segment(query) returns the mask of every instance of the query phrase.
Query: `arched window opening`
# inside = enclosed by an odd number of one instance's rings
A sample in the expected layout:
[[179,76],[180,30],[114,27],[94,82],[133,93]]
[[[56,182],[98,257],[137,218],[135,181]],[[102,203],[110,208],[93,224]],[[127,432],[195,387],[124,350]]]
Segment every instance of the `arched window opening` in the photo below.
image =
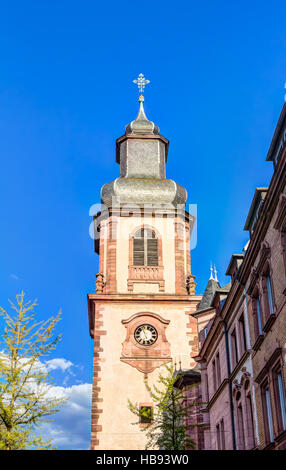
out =
[[140,229],[135,233],[133,240],[133,266],[158,266],[158,239],[155,233],[150,229]]

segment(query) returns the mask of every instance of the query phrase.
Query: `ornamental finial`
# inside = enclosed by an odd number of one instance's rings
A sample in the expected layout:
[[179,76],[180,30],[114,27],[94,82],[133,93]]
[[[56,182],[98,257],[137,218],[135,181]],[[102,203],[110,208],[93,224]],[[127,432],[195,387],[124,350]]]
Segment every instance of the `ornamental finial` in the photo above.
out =
[[212,261],[211,263],[210,261],[210,268],[211,274],[209,279],[214,280],[213,273]]
[[214,271],[215,277],[215,281],[218,282],[217,273],[217,271],[215,265],[214,266]]
[[144,102],[144,98],[143,93],[144,93],[145,85],[150,83],[150,81],[146,79],[142,73],[141,72],[136,80],[133,80],[133,83],[137,84],[140,93],[139,100],[140,102]]

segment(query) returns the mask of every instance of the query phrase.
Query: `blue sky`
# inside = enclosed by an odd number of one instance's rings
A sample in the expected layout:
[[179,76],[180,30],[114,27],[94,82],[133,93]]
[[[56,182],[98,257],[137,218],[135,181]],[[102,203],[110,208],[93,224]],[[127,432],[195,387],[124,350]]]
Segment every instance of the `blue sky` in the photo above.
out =
[[[209,276],[210,259],[216,263],[221,283],[229,281],[224,275],[232,253],[240,251],[248,239],[243,227],[256,186],[268,186],[272,173],[272,165],[264,160],[284,100],[286,73],[285,1],[229,2],[225,1],[139,2],[43,0],[39,1],[7,2],[1,6],[0,29],[0,64],[1,220],[0,306],[7,306],[7,300],[23,289],[29,298],[38,297],[40,318],[45,318],[63,308],[63,319],[59,327],[64,337],[53,357],[68,362],[69,366],[54,368],[58,386],[67,387],[73,399],[70,409],[57,418],[51,432],[70,432],[75,419],[72,409],[82,410],[82,426],[68,440],[72,448],[89,447],[89,385],[91,381],[92,345],[88,332],[86,294],[93,291],[98,262],[89,233],[89,207],[98,202],[101,186],[119,175],[119,167],[115,162],[115,139],[124,133],[124,126],[136,117],[138,108],[136,86],[131,82],[142,71],[151,82],[146,91],[145,109],[148,117],[159,125],[162,134],[170,140],[167,175],[187,188],[189,203],[198,204],[198,245],[192,252],[192,269],[198,284],[197,292],[202,293]],[[68,442],[58,439],[59,448],[68,447]]]

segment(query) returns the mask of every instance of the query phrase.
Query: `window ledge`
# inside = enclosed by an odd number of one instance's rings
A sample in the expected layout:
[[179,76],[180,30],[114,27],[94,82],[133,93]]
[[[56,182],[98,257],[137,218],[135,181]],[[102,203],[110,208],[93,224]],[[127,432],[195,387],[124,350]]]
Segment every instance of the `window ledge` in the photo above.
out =
[[155,283],[159,285],[159,292],[165,292],[165,283],[163,273],[163,266],[138,266],[131,265],[129,268],[129,274],[127,283],[128,287],[128,291],[134,291],[134,284],[139,283]]
[[258,350],[264,339],[264,335],[262,335],[260,334],[257,338],[253,346],[253,350],[256,351]]
[[275,438],[276,439],[274,439],[276,443],[279,443],[285,439],[286,441],[286,430],[282,430]]
[[232,380],[235,375],[236,375],[238,371],[241,367],[245,361],[248,357],[250,353],[249,349],[248,351],[247,349],[243,354],[240,359],[236,364],[232,370],[230,376],[230,380]]
[[276,318],[276,314],[274,313],[273,313],[269,315],[268,319],[265,324],[263,328],[264,333],[265,332],[268,332],[270,329]]
[[275,442],[271,442],[267,444],[263,449],[264,450],[272,450],[275,446]]

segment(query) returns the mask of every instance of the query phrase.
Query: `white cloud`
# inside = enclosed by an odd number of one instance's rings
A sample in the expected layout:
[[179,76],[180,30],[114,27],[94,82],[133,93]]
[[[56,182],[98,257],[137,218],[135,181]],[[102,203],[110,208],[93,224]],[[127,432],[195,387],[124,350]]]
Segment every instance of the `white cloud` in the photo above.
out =
[[59,369],[63,372],[67,371],[73,364],[72,362],[63,358],[55,358],[48,361],[46,361],[45,365],[46,365],[48,370],[54,370]]
[[[43,372],[46,372],[58,369],[67,374],[64,378],[62,386],[50,385],[41,384],[40,388],[46,390],[46,398],[68,398],[67,402],[60,406],[60,411],[50,417],[54,420],[50,423],[43,423],[35,430],[45,439],[53,439],[53,445],[59,449],[68,449],[72,450],[89,449],[90,443],[91,411],[91,398],[92,384],[88,383],[82,383],[78,384],[79,381],[69,369],[73,366],[76,370],[78,367],[68,360],[64,358],[56,358],[45,362],[37,361],[34,366],[35,370],[39,369]],[[28,384],[30,389],[35,391],[39,388],[33,378]],[[66,386],[67,378],[74,380],[77,384]],[[25,363],[29,360],[23,357],[22,361],[24,366],[24,370],[29,366]],[[5,360],[5,355],[0,350],[0,357]]]
[[52,387],[48,392],[55,397],[68,397],[68,401],[62,406],[60,411],[53,417],[54,421],[51,423],[44,423],[40,428],[40,433],[44,439],[53,439],[53,444],[59,449],[79,450],[80,449],[89,449],[90,443],[90,438],[91,396],[92,385],[88,383],[73,385],[70,387]]
[[10,278],[11,278],[15,280],[19,280],[19,277],[15,274],[10,274]]

